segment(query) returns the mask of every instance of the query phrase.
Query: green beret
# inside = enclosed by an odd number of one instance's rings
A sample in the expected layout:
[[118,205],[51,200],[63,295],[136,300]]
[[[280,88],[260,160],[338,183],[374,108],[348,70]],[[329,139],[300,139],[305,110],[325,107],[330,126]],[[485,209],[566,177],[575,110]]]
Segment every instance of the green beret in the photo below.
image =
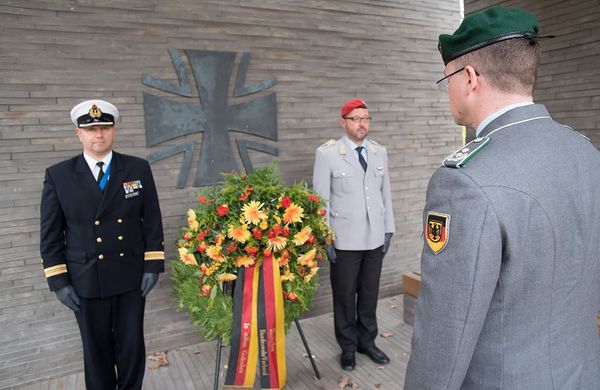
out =
[[516,38],[527,38],[533,40],[538,40],[539,24],[534,14],[522,9],[493,6],[483,11],[471,14],[465,17],[458,29],[452,35],[440,34],[438,48],[445,64],[467,53],[504,40]]

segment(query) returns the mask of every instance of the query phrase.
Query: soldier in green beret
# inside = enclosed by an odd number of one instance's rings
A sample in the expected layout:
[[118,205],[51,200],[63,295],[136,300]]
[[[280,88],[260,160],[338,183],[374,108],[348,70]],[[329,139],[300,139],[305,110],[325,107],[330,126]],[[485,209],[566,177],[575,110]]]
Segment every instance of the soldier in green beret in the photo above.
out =
[[541,52],[538,20],[531,12],[515,8],[493,7],[466,17],[454,34],[439,36],[439,49],[445,65],[444,76],[438,83],[447,87],[451,112],[457,124],[475,129],[477,138],[446,158],[429,182],[424,213],[424,245],[421,262],[421,282],[404,389],[486,389],[569,390],[598,388],[600,381],[600,344],[595,326],[596,313],[600,307],[600,265],[597,239],[600,225],[600,153],[587,139],[568,127],[555,122],[543,105],[533,103],[533,93]]

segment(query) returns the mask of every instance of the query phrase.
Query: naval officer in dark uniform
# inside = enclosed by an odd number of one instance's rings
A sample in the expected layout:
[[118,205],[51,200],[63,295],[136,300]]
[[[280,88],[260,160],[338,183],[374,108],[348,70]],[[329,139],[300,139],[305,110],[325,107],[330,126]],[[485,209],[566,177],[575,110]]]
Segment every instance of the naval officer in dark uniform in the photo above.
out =
[[41,202],[41,228],[40,247],[45,275],[51,291],[55,292],[60,301],[74,311],[80,330],[83,346],[86,386],[88,390],[141,389],[145,366],[145,351],[143,329],[145,298],[157,282],[159,273],[164,271],[164,248],[162,224],[158,198],[150,166],[146,160],[118,153],[112,150],[119,113],[115,106],[103,100],[89,100],[76,105],[71,112],[71,118],[76,126],[76,132],[83,147],[83,153],[46,169]]

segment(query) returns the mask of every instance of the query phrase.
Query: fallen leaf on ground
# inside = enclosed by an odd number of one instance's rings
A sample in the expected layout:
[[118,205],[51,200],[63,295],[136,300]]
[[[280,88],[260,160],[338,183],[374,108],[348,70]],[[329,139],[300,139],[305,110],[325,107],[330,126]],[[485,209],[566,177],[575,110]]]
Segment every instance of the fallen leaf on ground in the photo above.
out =
[[166,366],[169,364],[167,357],[167,353],[165,352],[156,352],[147,356],[147,359],[153,362],[148,365],[148,369],[158,369],[159,367]]
[[345,375],[344,375],[338,379],[338,389],[342,390],[348,387],[349,387],[353,390],[358,389],[359,385],[353,382],[349,376]]
[[381,384],[376,384],[373,386],[377,389],[381,388]]
[[395,335],[391,332],[384,332],[380,335],[384,338],[387,338],[392,336]]

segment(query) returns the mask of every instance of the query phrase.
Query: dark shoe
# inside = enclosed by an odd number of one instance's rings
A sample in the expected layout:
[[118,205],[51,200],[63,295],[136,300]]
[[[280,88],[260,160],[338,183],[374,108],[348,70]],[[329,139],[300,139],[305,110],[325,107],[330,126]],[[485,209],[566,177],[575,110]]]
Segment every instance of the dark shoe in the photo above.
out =
[[341,363],[342,369],[347,371],[351,371],[355,369],[355,353],[353,352],[343,352],[341,358]]
[[384,365],[389,363],[390,361],[389,357],[385,353],[375,346],[367,348],[357,348],[357,352],[367,355],[371,360],[377,364]]

